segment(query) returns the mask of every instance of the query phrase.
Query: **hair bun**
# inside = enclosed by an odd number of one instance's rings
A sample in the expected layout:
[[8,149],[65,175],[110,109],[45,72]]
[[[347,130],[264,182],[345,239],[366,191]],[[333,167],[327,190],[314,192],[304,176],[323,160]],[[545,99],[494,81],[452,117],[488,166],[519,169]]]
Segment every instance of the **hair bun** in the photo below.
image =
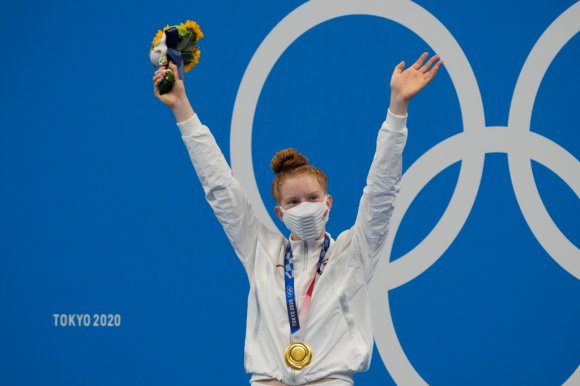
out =
[[273,171],[277,174],[306,165],[308,165],[308,159],[293,148],[289,148],[278,151],[272,159],[270,166]]

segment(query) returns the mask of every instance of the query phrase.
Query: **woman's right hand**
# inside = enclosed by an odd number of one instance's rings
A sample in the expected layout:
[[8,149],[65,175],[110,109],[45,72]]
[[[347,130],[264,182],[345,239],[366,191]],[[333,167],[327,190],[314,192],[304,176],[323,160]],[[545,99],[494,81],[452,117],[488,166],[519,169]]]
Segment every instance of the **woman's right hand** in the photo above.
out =
[[176,118],[177,122],[181,122],[191,117],[194,113],[186,94],[183,80],[179,76],[179,72],[177,67],[174,63],[170,62],[169,65],[175,77],[175,82],[172,88],[168,93],[160,94],[159,86],[167,71],[167,69],[162,67],[155,72],[153,77],[154,89],[154,94],[158,99],[172,110]]

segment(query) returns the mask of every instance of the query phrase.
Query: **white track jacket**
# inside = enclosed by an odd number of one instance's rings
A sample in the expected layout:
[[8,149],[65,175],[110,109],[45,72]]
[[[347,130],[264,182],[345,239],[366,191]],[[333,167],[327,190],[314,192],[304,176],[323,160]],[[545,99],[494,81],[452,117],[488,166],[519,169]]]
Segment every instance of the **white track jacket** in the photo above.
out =
[[[299,385],[327,377],[338,378],[353,382],[353,374],[369,369],[373,347],[373,338],[367,285],[379,260],[386,258],[385,242],[402,174],[402,153],[407,140],[406,116],[393,115],[389,110],[378,134],[376,151],[363,192],[354,226],[340,234],[336,240],[332,239],[323,273],[317,276],[307,319],[299,318],[304,340],[312,350],[312,362],[302,370],[294,370],[286,365],[283,354],[290,341],[290,329],[285,299],[283,258],[288,239],[266,228],[255,214],[240,184],[234,177],[210,130],[201,123],[197,115],[177,124],[196,172],[202,184],[207,200],[217,216],[246,271],[250,285],[247,314],[244,364],[246,371],[252,374],[251,381],[277,379],[289,385]],[[307,289],[315,272],[323,240],[310,241],[292,241],[296,298],[299,312]]]

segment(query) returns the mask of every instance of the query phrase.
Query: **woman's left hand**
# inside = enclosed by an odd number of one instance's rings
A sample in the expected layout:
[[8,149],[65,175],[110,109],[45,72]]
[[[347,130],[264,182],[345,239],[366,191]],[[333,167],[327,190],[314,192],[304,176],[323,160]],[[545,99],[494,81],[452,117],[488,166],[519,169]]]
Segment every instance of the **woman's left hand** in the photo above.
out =
[[396,67],[392,75],[390,84],[391,90],[391,106],[397,111],[391,111],[396,114],[406,113],[406,108],[409,101],[428,84],[433,80],[439,68],[443,63],[437,54],[431,58],[424,64],[425,60],[430,55],[425,51],[412,66],[403,71],[405,65],[404,61],[400,62]]

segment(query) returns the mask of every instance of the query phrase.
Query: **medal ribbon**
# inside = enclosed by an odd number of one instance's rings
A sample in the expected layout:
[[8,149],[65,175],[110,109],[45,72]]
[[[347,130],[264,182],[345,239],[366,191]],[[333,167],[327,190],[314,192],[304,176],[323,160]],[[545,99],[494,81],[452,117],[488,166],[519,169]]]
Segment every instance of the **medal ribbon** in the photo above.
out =
[[[297,332],[300,328],[299,318],[298,313],[295,295],[294,278],[294,270],[293,255],[290,240],[287,245],[284,258],[285,276],[285,291],[288,316],[291,332],[293,334]],[[302,315],[305,316],[308,311],[311,298],[317,273],[321,274],[321,267],[325,256],[330,245],[330,237],[326,234],[325,236],[323,244],[317,266],[317,270],[309,286],[304,302]]]

